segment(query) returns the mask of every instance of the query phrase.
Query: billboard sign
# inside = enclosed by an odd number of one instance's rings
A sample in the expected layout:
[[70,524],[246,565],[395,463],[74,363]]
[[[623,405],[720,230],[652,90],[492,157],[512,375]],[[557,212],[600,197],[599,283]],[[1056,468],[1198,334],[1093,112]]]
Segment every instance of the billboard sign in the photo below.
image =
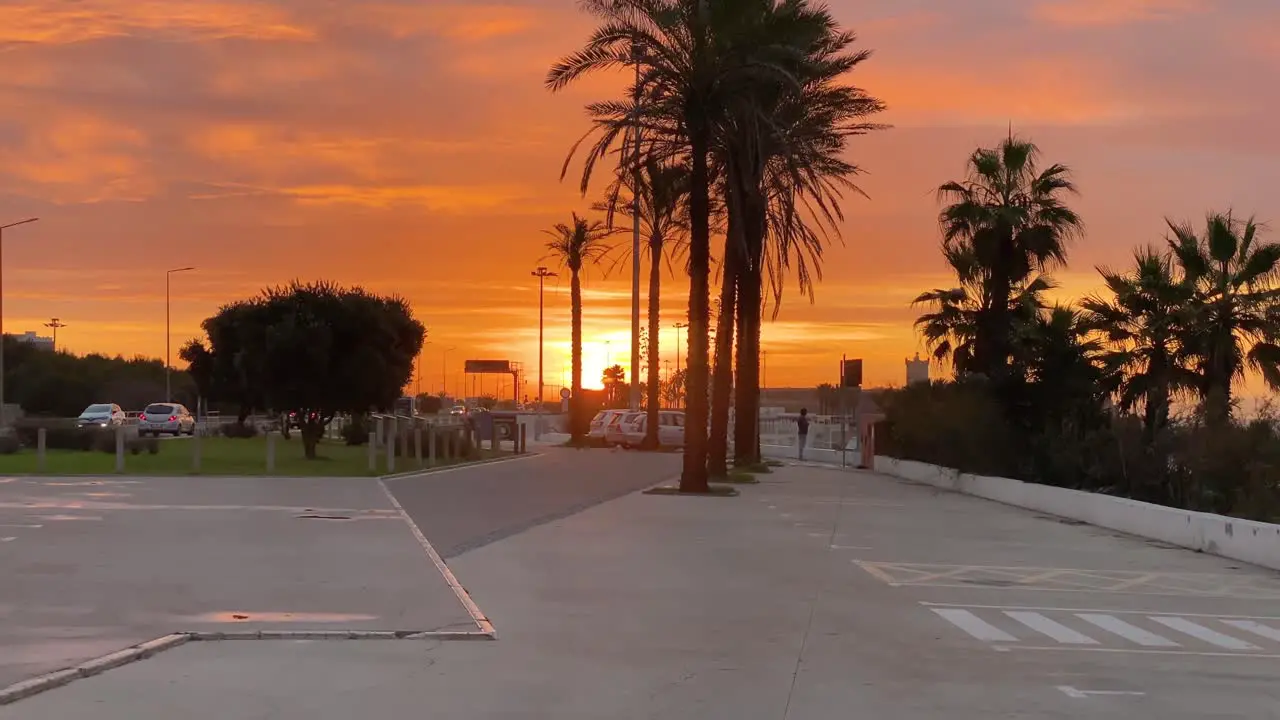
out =
[[465,373],[472,374],[511,374],[513,371],[510,360],[466,360],[464,364]]
[[863,359],[843,359],[841,386],[847,388],[860,388],[863,381]]

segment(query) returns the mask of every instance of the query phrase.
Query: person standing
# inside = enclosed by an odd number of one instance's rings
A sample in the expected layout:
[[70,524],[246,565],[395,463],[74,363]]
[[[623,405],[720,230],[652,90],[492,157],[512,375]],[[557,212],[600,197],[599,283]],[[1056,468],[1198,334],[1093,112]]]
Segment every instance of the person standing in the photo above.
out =
[[798,460],[804,460],[804,450],[807,444],[807,437],[809,429],[809,421],[806,408],[802,408],[797,419],[798,445],[799,449],[798,454]]

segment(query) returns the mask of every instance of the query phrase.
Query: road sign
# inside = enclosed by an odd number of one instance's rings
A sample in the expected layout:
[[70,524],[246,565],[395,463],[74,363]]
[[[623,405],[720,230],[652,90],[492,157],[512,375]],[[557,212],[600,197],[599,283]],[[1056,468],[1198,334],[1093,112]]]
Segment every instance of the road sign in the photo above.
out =
[[562,388],[560,392],[560,396],[562,400],[568,400],[571,396],[571,391],[567,388]]

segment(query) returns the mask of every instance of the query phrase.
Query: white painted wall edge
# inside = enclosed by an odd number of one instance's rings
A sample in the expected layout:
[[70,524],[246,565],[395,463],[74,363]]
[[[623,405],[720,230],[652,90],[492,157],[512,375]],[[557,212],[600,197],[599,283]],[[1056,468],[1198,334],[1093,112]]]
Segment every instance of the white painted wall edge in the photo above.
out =
[[1280,525],[1178,509],[1117,497],[1032,483],[1006,478],[971,475],[952,469],[919,462],[876,456],[874,470],[899,478],[1073,520],[1193,550],[1280,570]]

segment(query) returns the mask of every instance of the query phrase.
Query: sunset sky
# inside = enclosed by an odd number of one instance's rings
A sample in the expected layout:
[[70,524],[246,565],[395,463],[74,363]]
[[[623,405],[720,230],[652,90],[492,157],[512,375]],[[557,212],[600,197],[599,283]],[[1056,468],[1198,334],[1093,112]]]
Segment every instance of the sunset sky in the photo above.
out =
[[[558,176],[569,145],[587,129],[582,104],[610,96],[622,82],[603,77],[556,96],[542,88],[547,67],[582,42],[591,25],[573,0],[5,0],[0,18],[0,224],[38,215],[42,221],[4,233],[4,328],[16,334],[60,317],[59,345],[75,352],[164,354],[165,269],[196,266],[175,279],[172,309],[174,352],[220,304],[293,279],[329,279],[407,296],[429,330],[422,389],[458,388],[465,358],[508,358],[526,363],[530,394],[536,388],[538,287],[529,274],[543,256],[541,230],[592,204]],[[864,358],[870,385],[903,384],[905,358],[922,349],[911,328],[910,300],[923,289],[952,286],[937,249],[935,187],[962,174],[968,152],[999,140],[1010,126],[1075,171],[1089,235],[1072,249],[1070,270],[1055,273],[1068,299],[1094,290],[1097,264],[1125,265],[1135,244],[1162,241],[1165,215],[1197,220],[1214,207],[1280,222],[1280,34],[1280,5],[1266,0],[828,0],[836,16],[876,54],[850,78],[886,102],[892,129],[854,141],[849,155],[868,172],[859,182],[870,198],[847,198],[843,246],[830,249],[814,306],[793,292],[764,332],[768,385],[811,385],[833,379],[840,354]],[[586,378],[597,382],[608,354],[625,365],[629,348],[629,273],[621,267],[611,280],[595,269],[586,277]],[[559,385],[568,354],[568,282],[547,285],[547,384]],[[682,320],[685,284],[667,279],[662,356],[675,363],[675,322]]]

